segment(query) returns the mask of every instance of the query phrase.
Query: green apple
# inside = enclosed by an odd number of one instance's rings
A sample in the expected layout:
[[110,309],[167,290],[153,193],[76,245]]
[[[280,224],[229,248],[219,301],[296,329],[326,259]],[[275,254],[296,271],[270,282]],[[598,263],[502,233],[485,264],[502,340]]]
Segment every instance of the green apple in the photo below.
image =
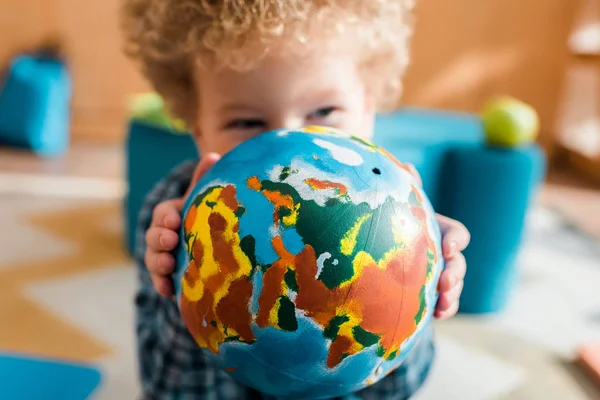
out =
[[157,93],[152,92],[148,93],[143,93],[135,95],[132,98],[130,106],[130,118],[151,125],[168,129],[176,133],[181,133],[185,132],[185,124],[180,120],[176,118],[172,118],[167,111],[163,100]]
[[524,145],[535,141],[539,133],[540,125],[539,116],[533,107],[515,98],[508,96],[502,96],[490,100],[485,106],[482,112],[482,118],[488,144],[500,147],[515,147]]

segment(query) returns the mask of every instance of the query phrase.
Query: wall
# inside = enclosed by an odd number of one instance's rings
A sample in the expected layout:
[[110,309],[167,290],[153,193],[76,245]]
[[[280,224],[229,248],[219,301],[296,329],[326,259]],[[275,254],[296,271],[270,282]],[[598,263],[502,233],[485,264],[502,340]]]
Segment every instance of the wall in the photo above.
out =
[[122,53],[118,14],[120,0],[54,0],[57,5],[57,26],[61,27],[73,70],[74,85],[74,112],[73,129],[78,138],[122,139],[128,96],[132,93],[147,90],[147,87],[131,63]]
[[41,39],[46,37],[53,30],[54,18],[54,0],[0,0],[0,66],[4,66],[10,56],[16,52],[37,44]]
[[[417,29],[413,44],[414,59],[406,79],[404,104],[458,110],[477,111],[491,95],[502,93],[515,95],[534,105],[542,117],[545,141],[549,142],[566,54],[566,42],[576,0],[421,0],[417,8]],[[145,90],[147,86],[121,53],[117,16],[119,0],[86,1],[80,0],[0,0],[0,61],[4,61],[9,53],[54,31],[60,32],[72,65],[75,83],[74,105],[74,136],[81,139],[122,140],[126,101],[130,93]]]
[[555,118],[565,65],[568,56],[567,41],[578,0],[423,0],[417,6],[417,23],[413,46],[413,62],[406,79],[405,103],[409,104],[470,111],[478,111],[489,97],[498,94],[510,94],[534,105],[541,115],[543,132],[541,140],[547,147],[551,147]]

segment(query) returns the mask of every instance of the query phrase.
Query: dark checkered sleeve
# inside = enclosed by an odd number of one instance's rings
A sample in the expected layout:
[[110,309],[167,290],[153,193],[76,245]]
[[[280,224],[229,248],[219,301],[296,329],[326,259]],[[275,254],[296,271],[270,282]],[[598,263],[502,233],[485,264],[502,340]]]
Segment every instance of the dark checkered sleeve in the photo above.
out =
[[[175,301],[160,296],[154,289],[144,261],[144,254],[146,250],[145,235],[150,225],[154,208],[162,201],[182,197],[191,181],[196,162],[192,161],[180,165],[165,178],[157,184],[147,197],[139,215],[136,237],[135,257],[138,270],[139,283],[135,299],[136,311],[136,329],[139,370],[141,380],[142,400],[233,400],[256,399],[269,400],[273,398],[258,393],[234,381],[228,374],[216,367],[204,351],[198,347],[187,330],[181,318]],[[427,331],[420,343],[414,348],[406,362],[398,369],[376,384],[352,395],[337,400],[373,399],[406,400],[421,387],[428,374],[434,353],[432,332]]]

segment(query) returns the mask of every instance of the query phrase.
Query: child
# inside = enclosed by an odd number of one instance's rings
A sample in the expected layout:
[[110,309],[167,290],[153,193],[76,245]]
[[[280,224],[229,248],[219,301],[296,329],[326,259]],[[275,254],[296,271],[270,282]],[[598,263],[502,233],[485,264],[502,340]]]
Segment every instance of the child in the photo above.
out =
[[[171,253],[179,241],[180,212],[186,193],[219,157],[240,143],[267,130],[314,125],[331,126],[369,138],[373,135],[375,112],[393,107],[400,96],[400,80],[407,64],[408,39],[410,35],[410,0],[125,0],[124,25],[129,54],[140,61],[143,72],[155,88],[166,100],[174,114],[186,122],[202,155],[201,162],[185,162],[158,184],[146,200],[139,220],[136,256],[139,267],[140,287],[136,297],[139,355],[144,399],[238,399],[266,397],[233,381],[226,373],[216,368],[195,343],[182,321],[175,302],[170,277],[176,263]],[[429,330],[401,367],[376,384],[354,394],[352,398],[387,399],[407,399],[421,386],[427,375],[434,355],[433,336]],[[468,244],[469,234],[461,224],[440,216],[447,267],[440,279],[440,297],[435,313],[436,318],[448,318],[456,313],[466,266],[461,252]]]

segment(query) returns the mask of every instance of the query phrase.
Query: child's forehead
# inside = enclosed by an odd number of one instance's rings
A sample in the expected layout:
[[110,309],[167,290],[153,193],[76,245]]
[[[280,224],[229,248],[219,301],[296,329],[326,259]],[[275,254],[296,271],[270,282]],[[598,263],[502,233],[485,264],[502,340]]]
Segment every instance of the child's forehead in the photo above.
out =
[[305,52],[301,55],[291,54],[274,54],[266,57],[251,68],[243,71],[239,71],[228,67],[212,67],[200,66],[197,71],[197,80],[201,90],[211,90],[228,94],[237,91],[243,92],[246,88],[256,92],[268,90],[274,90],[298,92],[299,95],[307,91],[320,93],[322,97],[329,97],[340,88],[359,79],[359,64],[353,55],[342,52],[328,52],[324,53],[315,49]]

